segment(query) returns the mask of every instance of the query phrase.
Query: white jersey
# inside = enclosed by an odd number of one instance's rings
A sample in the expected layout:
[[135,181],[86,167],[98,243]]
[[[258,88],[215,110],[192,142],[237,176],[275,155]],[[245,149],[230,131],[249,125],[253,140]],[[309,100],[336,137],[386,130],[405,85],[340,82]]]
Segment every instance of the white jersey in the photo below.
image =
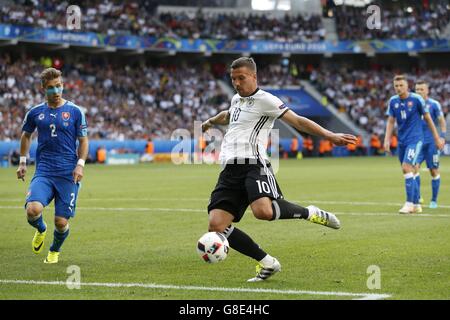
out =
[[219,160],[223,165],[233,159],[240,159],[244,158],[269,160],[266,151],[270,131],[273,127],[275,120],[280,117],[289,110],[279,98],[261,89],[258,89],[253,95],[246,97],[242,97],[238,94],[233,96],[229,110],[230,119],[228,128],[222,142]]

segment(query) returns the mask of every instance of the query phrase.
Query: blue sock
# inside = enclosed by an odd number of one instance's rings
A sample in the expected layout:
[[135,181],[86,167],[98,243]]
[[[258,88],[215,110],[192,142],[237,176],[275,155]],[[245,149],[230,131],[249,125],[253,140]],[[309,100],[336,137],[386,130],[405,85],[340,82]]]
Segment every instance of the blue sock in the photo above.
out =
[[63,233],[59,232],[56,228],[54,231],[54,239],[52,244],[50,248],[50,251],[55,252],[59,252],[62,245],[65,240],[68,236],[70,231],[69,228],[64,232]]
[[420,175],[418,172],[415,176],[415,179],[417,187],[417,200],[419,201],[421,197],[420,186],[421,188],[421,180]]
[[42,233],[46,230],[46,226],[43,220],[43,217],[42,212],[39,217],[36,219],[32,221],[28,216],[28,218],[27,220],[30,225],[37,229],[39,233]]
[[407,200],[407,202],[409,202],[413,203],[414,201],[415,186],[414,177],[413,173],[408,173],[404,175],[405,179],[405,185]]
[[438,192],[439,194],[440,182],[440,175],[434,177],[431,182],[432,184],[432,201],[437,202]]
[[419,174],[415,175],[414,176],[414,190],[413,203],[415,204],[419,204],[420,194],[420,181],[418,181]]

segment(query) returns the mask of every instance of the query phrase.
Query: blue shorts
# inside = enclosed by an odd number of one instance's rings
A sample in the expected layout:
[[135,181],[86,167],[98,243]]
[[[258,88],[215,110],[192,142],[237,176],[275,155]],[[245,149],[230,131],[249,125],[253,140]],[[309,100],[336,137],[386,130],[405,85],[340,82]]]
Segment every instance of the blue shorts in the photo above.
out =
[[45,208],[54,198],[55,206],[55,216],[62,217],[68,219],[75,216],[76,203],[78,192],[80,187],[80,183],[75,184],[72,180],[60,177],[51,177],[35,176],[31,181],[27,195],[25,206],[28,202],[39,201]]
[[426,161],[427,167],[429,169],[435,169],[439,168],[439,159],[440,153],[438,149],[436,147],[435,143],[431,142],[432,143],[427,143],[423,145],[422,150],[419,156],[418,161],[417,163],[420,164],[424,161]]
[[414,166],[414,165],[418,163],[418,158],[421,152],[422,146],[423,145],[422,141],[419,141],[419,142],[406,145],[399,144],[398,149],[398,156],[401,163],[407,163]]

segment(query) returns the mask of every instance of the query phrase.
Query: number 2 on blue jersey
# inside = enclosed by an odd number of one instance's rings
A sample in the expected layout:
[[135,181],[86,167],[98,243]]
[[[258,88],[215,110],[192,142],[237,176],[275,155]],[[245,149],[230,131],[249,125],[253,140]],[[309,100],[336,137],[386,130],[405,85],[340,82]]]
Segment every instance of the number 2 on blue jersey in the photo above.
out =
[[50,124],[51,133],[51,137],[57,137],[56,131],[56,127],[55,124]]

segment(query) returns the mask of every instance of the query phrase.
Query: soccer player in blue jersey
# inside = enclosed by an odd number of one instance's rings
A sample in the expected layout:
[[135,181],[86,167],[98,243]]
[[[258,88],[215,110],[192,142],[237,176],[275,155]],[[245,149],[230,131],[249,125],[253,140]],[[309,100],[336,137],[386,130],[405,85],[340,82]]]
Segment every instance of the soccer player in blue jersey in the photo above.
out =
[[[432,177],[431,186],[432,184],[432,196],[429,208],[434,209],[438,207],[437,202],[438,192],[439,194],[440,183],[439,160],[440,152],[435,145],[432,133],[425,122],[423,121],[424,141],[423,146],[416,165],[416,180],[418,183],[420,192],[420,164],[425,161]],[[416,93],[421,95],[429,109],[430,115],[435,125],[439,124],[441,130],[440,135],[441,138],[445,139],[446,131],[446,122],[439,102],[429,97],[429,87],[427,82],[421,80],[416,83],[415,88]],[[420,194],[418,196],[420,199]]]
[[399,213],[418,213],[422,211],[421,207],[418,200],[418,185],[414,178],[415,166],[422,147],[423,142],[422,115],[432,133],[435,142],[438,149],[443,149],[445,142],[440,138],[432,120],[427,106],[423,98],[419,95],[415,93],[409,92],[407,80],[404,75],[398,75],[394,77],[393,83],[396,94],[390,98],[387,108],[387,113],[388,117],[384,143],[384,147],[386,151],[390,150],[390,141],[396,122],[398,129],[398,154],[401,164],[405,180],[406,197],[406,201],[404,205],[399,211]]
[[[27,195],[25,207],[29,224],[37,229],[32,242],[32,251],[37,254],[42,251],[47,230],[47,226],[43,219],[42,213],[44,208],[54,199],[55,207],[55,222],[54,239],[44,263],[58,263],[61,246],[69,234],[69,225],[68,220],[75,215],[76,202],[85,163],[88,153],[87,125],[84,113],[77,105],[62,98],[63,82],[60,71],[53,68],[47,68],[41,74],[41,83],[47,101],[35,106],[29,110],[24,119],[20,144],[20,163],[17,172],[18,179],[24,180],[27,171],[26,158],[30,148],[32,134],[37,128],[38,138],[38,143],[36,155],[36,169],[35,174],[31,181]],[[77,139],[79,143],[77,150]]]

